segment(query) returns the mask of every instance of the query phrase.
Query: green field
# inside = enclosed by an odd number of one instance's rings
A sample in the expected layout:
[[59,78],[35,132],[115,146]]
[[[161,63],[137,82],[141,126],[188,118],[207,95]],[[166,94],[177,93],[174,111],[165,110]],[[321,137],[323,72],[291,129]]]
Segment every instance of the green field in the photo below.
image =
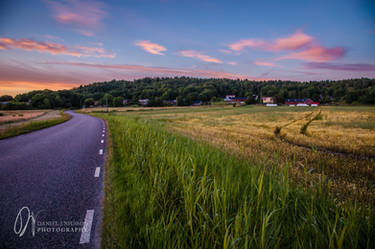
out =
[[[371,248],[375,243],[375,213],[373,207],[374,165],[372,160],[374,140],[373,128],[375,107],[326,107],[319,110],[311,108],[282,108],[216,106],[180,109],[143,110],[93,114],[107,120],[111,134],[110,147],[111,156],[106,169],[106,193],[103,236],[103,248]],[[362,124],[350,126],[341,124],[352,120]],[[306,134],[301,134],[300,129],[308,122]],[[347,186],[357,188],[357,192],[349,191]],[[281,127],[279,134],[275,134],[275,127]],[[310,120],[320,114],[318,119]]]

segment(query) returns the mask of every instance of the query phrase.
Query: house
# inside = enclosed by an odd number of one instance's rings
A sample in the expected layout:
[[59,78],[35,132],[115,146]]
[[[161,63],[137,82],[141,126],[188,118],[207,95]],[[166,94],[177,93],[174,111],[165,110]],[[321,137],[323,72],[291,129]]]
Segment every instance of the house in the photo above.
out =
[[262,97],[262,103],[265,104],[274,104],[275,103],[275,99],[272,97]]
[[312,100],[307,98],[302,98],[304,99],[285,99],[285,104],[291,106],[317,106],[321,103],[320,102],[316,102]]
[[99,101],[94,101],[94,106],[98,106],[99,105]]
[[148,105],[149,99],[140,99],[138,100],[139,104],[144,106]]
[[166,105],[176,105],[177,103],[177,101],[175,100],[163,100],[163,104]]
[[202,105],[202,101],[193,101],[192,106],[201,106]]
[[236,95],[226,95],[224,99],[225,102],[232,102],[230,101],[236,97]]
[[127,105],[130,101],[129,99],[123,99],[123,102],[122,100],[123,105]]
[[236,95],[226,95],[224,99],[225,102],[232,103],[245,103],[246,99],[247,98],[241,97],[236,97]]

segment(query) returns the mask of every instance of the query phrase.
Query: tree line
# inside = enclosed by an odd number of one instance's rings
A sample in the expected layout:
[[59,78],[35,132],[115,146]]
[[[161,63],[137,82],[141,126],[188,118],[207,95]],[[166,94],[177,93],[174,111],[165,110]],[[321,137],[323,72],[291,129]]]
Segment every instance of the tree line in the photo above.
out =
[[94,83],[67,90],[52,91],[48,90],[33,91],[18,95],[14,97],[6,95],[0,97],[1,109],[38,109],[79,108],[96,104],[104,106],[124,106],[123,99],[127,100],[127,105],[137,105],[139,99],[149,99],[148,106],[160,106],[167,105],[169,100],[177,100],[177,105],[190,105],[195,101],[201,101],[206,104],[221,100],[227,95],[233,94],[247,99],[247,104],[260,103],[260,97],[270,96],[275,98],[277,103],[284,103],[285,98],[309,98],[322,104],[333,103],[360,104],[375,104],[375,79],[366,78],[331,81],[314,81],[306,82],[284,81],[262,81],[219,79],[205,79],[185,77],[176,77],[172,78],[145,78],[132,81],[118,80]]

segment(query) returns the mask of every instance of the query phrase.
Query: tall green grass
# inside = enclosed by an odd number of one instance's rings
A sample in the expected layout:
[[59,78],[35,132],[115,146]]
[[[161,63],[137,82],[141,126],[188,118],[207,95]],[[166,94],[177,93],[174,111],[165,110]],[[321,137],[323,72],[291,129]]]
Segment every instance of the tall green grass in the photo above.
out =
[[375,216],[374,211],[352,204],[337,206],[325,193],[323,179],[321,186],[306,193],[290,184],[288,179],[287,168],[282,172],[267,161],[262,165],[253,165],[208,145],[197,142],[182,136],[170,133],[157,123],[130,117],[95,114],[107,120],[113,140],[113,156],[106,171],[111,187],[106,192],[102,248],[249,248],[371,248],[375,243]]

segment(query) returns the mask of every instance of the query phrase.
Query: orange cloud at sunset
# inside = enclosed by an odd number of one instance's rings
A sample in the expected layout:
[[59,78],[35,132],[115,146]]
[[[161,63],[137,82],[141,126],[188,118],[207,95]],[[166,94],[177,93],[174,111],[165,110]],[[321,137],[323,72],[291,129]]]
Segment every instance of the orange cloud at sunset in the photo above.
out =
[[180,68],[158,67],[153,67],[137,65],[106,64],[75,62],[45,62],[34,65],[14,64],[8,64],[0,63],[0,95],[7,94],[14,95],[32,90],[53,89],[51,90],[67,89],[93,82],[107,81],[114,79],[132,80],[145,77],[163,77],[186,76],[191,77],[214,78],[242,79],[257,80],[267,80],[267,79],[220,71]]
[[71,89],[80,85],[76,83],[55,83],[37,82],[15,81],[0,81],[0,95],[5,95],[5,94],[14,96],[16,95],[35,90],[41,90],[45,89],[54,90]]
[[4,50],[8,50],[12,48],[16,48],[31,51],[46,52],[55,55],[59,54],[61,55],[65,55],[79,57],[83,56],[84,57],[94,57],[115,58],[115,53],[109,53],[100,47],[90,47],[80,46],[73,48],[69,48],[64,45],[57,43],[48,41],[44,42],[35,41],[30,39],[14,39],[6,37],[2,37],[4,38],[0,38],[0,49]]
[[161,55],[165,55],[162,52],[166,51],[167,49],[163,46],[156,43],[153,43],[149,41],[143,40],[144,41],[139,41],[135,44],[140,47],[141,47],[146,51],[152,54]]
[[222,61],[218,59],[212,57],[204,54],[200,52],[192,50],[182,50],[178,52],[185,57],[194,58],[198,59],[202,61],[216,63],[222,63]]

